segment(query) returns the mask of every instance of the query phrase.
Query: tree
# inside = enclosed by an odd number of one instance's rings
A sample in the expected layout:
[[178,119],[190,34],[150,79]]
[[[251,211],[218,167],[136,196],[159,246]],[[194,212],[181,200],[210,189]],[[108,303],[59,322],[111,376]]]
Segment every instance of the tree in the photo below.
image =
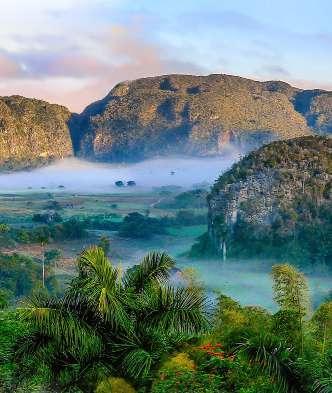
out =
[[9,232],[10,228],[9,225],[2,223],[0,223],[0,233],[3,233],[1,234]]
[[45,251],[44,255],[45,263],[48,265],[54,264],[55,263],[61,258],[62,254],[60,250],[58,249],[53,249]]
[[303,320],[308,312],[310,303],[309,298],[309,291],[307,282],[305,276],[301,273],[293,266],[286,264],[281,264],[272,266],[272,277],[274,282],[273,286],[274,294],[274,299],[279,306],[281,311],[286,313],[290,313],[291,317],[294,317],[298,320],[301,338],[301,351],[303,354],[304,338],[304,331]]
[[296,372],[292,366],[292,349],[284,342],[280,341],[279,337],[269,334],[262,334],[246,338],[238,347],[237,352],[242,353],[246,355],[250,363],[258,365],[269,375],[276,381],[279,387],[278,391],[300,393],[299,384]]
[[9,305],[11,297],[11,293],[8,290],[0,289],[0,310],[7,308]]
[[[208,325],[206,313],[206,300],[201,291],[186,288],[172,287],[167,284],[170,272],[174,265],[173,261],[167,254],[149,253],[134,269],[130,269],[122,277],[119,268],[112,265],[101,248],[93,247],[82,253],[77,262],[78,274],[72,281],[61,299],[39,295],[29,298],[21,313],[22,318],[27,322],[31,330],[18,344],[17,356],[31,355],[47,364],[51,372],[53,381],[59,386],[77,386],[85,392],[92,392],[102,373],[106,377],[113,376],[126,378],[136,385],[149,385],[152,377],[156,371],[162,358],[191,337],[205,330]],[[91,385],[87,381],[92,379],[95,383]]]
[[332,301],[329,301],[320,305],[318,309],[315,312],[313,316],[312,321],[317,328],[316,330],[316,334],[322,341],[322,354],[325,354],[326,347],[329,342],[332,344]]
[[137,212],[133,212],[125,216],[119,230],[119,236],[125,237],[147,239],[151,238],[153,235],[165,233],[165,228],[161,220],[143,215]]
[[104,250],[105,255],[109,255],[108,254],[110,250],[110,241],[108,237],[106,236],[101,236],[101,238],[99,240],[98,247],[99,247]]
[[35,236],[37,242],[38,241],[40,243],[42,250],[42,285],[44,289],[45,287],[45,246],[49,241],[49,234],[46,227],[44,231],[44,227],[41,227],[40,229]]

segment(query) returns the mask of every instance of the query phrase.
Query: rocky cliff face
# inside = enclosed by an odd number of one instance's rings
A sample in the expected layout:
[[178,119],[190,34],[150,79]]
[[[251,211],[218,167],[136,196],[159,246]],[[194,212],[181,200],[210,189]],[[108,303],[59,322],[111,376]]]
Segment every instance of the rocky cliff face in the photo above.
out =
[[332,133],[332,93],[320,90],[302,90],[295,88],[284,82],[259,82],[239,77],[224,75],[194,76],[186,75],[167,75],[120,83],[103,99],[88,106],[80,115],[72,114],[64,107],[18,96],[0,98],[0,166],[6,169],[16,169],[43,164],[51,160],[71,155],[73,148],[76,155],[93,160],[110,161],[136,161],[154,156],[183,154],[205,156],[218,154],[230,143],[238,146],[245,150],[253,150],[264,144],[280,139],[287,139],[317,133]]
[[[332,139],[317,137],[304,137],[286,141],[275,142],[261,148],[257,151],[250,154],[238,163],[234,165],[232,169],[217,180],[208,198],[209,214],[209,236],[215,250],[219,253],[225,252],[225,247],[235,254],[246,247],[250,248],[279,247],[279,252],[285,244],[306,248],[304,237],[310,232],[312,241],[326,231],[325,237],[331,237],[332,199]],[[325,240],[324,247],[328,245]],[[302,244],[300,240],[302,235]]]
[[297,89],[283,82],[259,82],[234,76],[222,75],[196,76],[184,75],[171,75],[141,79],[120,83],[102,100],[90,105],[77,119],[74,135],[74,146],[78,155],[99,160],[137,160],[160,154],[182,154],[211,155],[218,154],[229,141],[249,149],[253,149],[277,139],[285,139],[308,135],[313,132],[328,133],[332,131],[332,93],[317,90],[309,91]]
[[19,96],[13,96],[9,97],[0,97],[0,164],[1,168],[6,170],[19,169],[41,165],[55,159],[58,159],[72,155],[73,151],[69,128],[67,124],[71,116],[69,110],[64,107],[57,105],[53,105],[46,102],[34,99],[30,99]]

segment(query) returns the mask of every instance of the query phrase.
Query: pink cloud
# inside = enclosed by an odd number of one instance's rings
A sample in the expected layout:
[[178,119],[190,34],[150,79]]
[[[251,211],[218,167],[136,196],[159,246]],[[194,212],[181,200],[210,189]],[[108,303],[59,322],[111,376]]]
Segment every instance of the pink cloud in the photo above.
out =
[[114,85],[124,80],[169,73],[202,73],[203,70],[192,63],[183,62],[164,57],[166,50],[158,45],[150,43],[142,37],[142,32],[139,27],[124,28],[123,26],[116,26],[107,31],[92,37],[94,45],[94,56],[78,53],[60,55],[46,65],[43,77],[25,75],[9,82],[9,71],[13,69],[13,76],[17,75],[15,68],[6,67],[7,73],[1,74],[1,57],[0,61],[0,95],[9,94],[19,94],[38,98],[64,105],[73,111],[80,112],[90,103],[103,97],[109,92]]
[[20,74],[20,68],[18,64],[6,56],[1,54],[0,55],[0,78],[12,78]]
[[72,55],[69,54],[58,57],[55,61],[51,63],[49,67],[48,72],[53,75],[60,75],[65,76],[80,77],[97,76],[107,72],[109,68],[107,64],[104,63],[96,58],[83,55],[74,54]]

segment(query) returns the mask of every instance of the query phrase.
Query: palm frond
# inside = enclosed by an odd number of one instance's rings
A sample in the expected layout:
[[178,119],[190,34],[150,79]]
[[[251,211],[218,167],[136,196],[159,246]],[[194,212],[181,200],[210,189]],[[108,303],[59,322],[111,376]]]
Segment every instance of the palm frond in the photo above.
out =
[[162,331],[166,334],[171,333],[196,334],[205,331],[209,326],[207,315],[207,298],[199,288],[186,288],[160,287],[156,289],[145,291],[141,300],[145,306],[143,310],[143,322],[148,326]]
[[313,391],[316,393],[332,393],[332,377],[327,377],[329,378],[324,378],[317,381],[315,383],[313,387]]
[[63,297],[59,299],[40,295],[29,298],[21,312],[21,318],[28,322],[29,332],[24,338],[18,356],[30,356],[48,366],[53,374],[54,383],[68,388],[68,392],[73,386],[80,386],[89,375],[96,379],[95,371],[102,365],[107,372],[113,367],[116,372],[140,382],[148,379],[166,354],[171,353],[188,338],[206,330],[208,326],[207,302],[202,290],[198,288],[174,288],[165,286],[175,262],[167,254],[151,253],[146,256],[137,267],[128,271],[122,279],[120,270],[112,265],[101,249],[94,247],[83,252],[78,260],[78,277],[72,280]]
[[64,307],[61,301],[53,299],[41,299],[37,297],[31,297],[26,302],[25,308],[20,309],[20,317],[27,322],[33,331],[44,337],[48,337],[57,342],[57,345],[65,350],[73,349],[77,349],[80,356],[86,356],[89,354],[99,353],[102,349],[102,340],[94,329],[78,318]]
[[276,337],[272,335],[267,334],[265,335],[260,335],[247,338],[243,342],[238,345],[237,352],[243,352],[252,363],[258,365],[270,376],[276,380],[281,391],[286,392],[298,392],[297,387],[297,378],[295,370],[292,369],[292,363],[291,356],[292,348],[288,347]]
[[120,280],[120,269],[113,267],[101,248],[96,247],[92,247],[81,254],[78,261],[80,276],[72,282],[67,292],[67,299],[75,301],[78,297],[85,298],[91,309],[100,314],[105,321],[110,324],[111,329],[120,327],[128,329],[132,328],[131,320],[126,311],[126,305],[131,302],[130,295],[123,290]]
[[133,288],[135,292],[139,292],[145,288],[153,283],[162,283],[166,281],[169,277],[170,271],[175,265],[175,263],[171,257],[164,253],[151,252],[144,257],[140,263],[140,264],[131,269],[127,270],[123,278],[123,281],[126,288]]
[[143,349],[139,348],[133,350],[128,352],[123,361],[122,366],[123,370],[125,374],[134,379],[145,378],[149,375],[150,371],[153,361],[150,353]]

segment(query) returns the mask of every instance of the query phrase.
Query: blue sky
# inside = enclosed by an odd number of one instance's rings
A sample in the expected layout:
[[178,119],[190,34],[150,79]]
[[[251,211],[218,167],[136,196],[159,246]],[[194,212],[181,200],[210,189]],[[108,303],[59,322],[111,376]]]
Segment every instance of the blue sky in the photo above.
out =
[[0,31],[0,95],[18,94],[40,98],[66,105],[72,110],[80,111],[89,103],[104,96],[119,81],[146,76],[170,73],[192,73],[196,74],[227,73],[263,80],[277,79],[286,81],[303,88],[319,88],[332,89],[332,2],[327,0],[270,0],[236,0],[230,1],[218,0],[50,0],[1,0]]

